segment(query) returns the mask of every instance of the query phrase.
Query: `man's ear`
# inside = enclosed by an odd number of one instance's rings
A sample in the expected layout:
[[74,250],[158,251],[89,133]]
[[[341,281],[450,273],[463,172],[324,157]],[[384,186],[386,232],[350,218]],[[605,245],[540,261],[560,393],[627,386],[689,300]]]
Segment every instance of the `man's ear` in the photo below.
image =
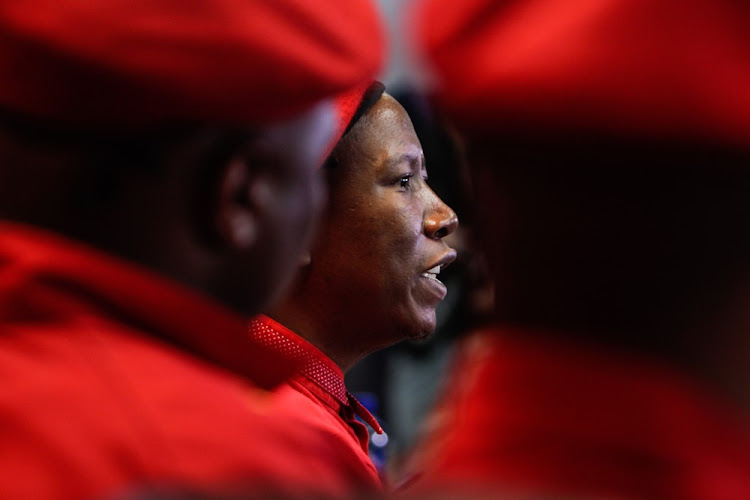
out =
[[303,267],[307,266],[311,264],[312,260],[311,252],[310,251],[306,251],[301,255],[300,260],[298,263],[298,267]]
[[246,157],[238,156],[231,159],[222,169],[217,187],[215,214],[215,227],[222,243],[234,251],[246,251],[256,243],[259,237],[263,208],[263,203],[269,190],[267,177],[252,166]]

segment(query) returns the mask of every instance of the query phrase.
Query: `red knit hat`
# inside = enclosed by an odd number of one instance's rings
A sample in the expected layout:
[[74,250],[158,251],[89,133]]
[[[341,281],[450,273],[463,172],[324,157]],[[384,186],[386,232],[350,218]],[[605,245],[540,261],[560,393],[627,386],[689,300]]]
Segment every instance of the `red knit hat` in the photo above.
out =
[[0,109],[57,121],[96,124],[135,124],[168,121],[205,121],[242,124],[263,123],[291,116],[325,97],[331,97],[372,78],[381,64],[383,39],[376,11],[369,0],[272,0],[106,0],[25,0],[0,3]]
[[418,37],[436,79],[436,97],[445,110],[465,126],[486,130],[508,128],[533,133],[541,128],[556,131],[584,130],[670,139],[697,139],[750,147],[750,6],[746,2],[723,0],[461,0],[427,0],[418,11]]

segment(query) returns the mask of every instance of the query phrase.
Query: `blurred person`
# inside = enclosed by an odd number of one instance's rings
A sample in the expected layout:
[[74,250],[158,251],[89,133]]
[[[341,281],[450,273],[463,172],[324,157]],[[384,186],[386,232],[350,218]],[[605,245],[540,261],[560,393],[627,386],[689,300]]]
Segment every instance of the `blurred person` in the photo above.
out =
[[434,331],[436,323],[435,309],[446,294],[446,287],[438,278],[441,270],[456,258],[456,253],[443,240],[457,228],[457,215],[436,196],[427,183],[427,169],[423,152],[408,115],[398,102],[384,91],[383,85],[376,82],[354,97],[358,108],[346,133],[336,146],[325,168],[329,190],[329,203],[321,221],[321,228],[308,257],[301,266],[290,294],[266,316],[260,315],[251,321],[250,330],[252,338],[291,359],[303,361],[297,376],[280,387],[278,393],[288,408],[296,410],[310,428],[317,429],[340,448],[354,454],[356,466],[369,475],[375,488],[381,483],[378,474],[368,455],[369,432],[358,416],[378,433],[382,432],[379,422],[346,390],[343,374],[368,353],[406,339],[424,338]]
[[0,5],[0,324],[0,461],[2,498],[67,499],[99,498],[141,486],[175,483],[185,488],[241,482],[253,491],[349,493],[362,486],[352,465],[321,436],[289,421],[269,390],[292,373],[295,365],[247,338],[245,318],[267,306],[288,284],[302,249],[307,247],[325,192],[316,170],[335,140],[336,114],[327,100],[372,78],[381,58],[380,32],[374,9],[368,2],[316,2],[314,6],[282,0],[273,3],[229,0],[182,3],[149,0],[98,2],[33,0]]
[[435,100],[463,133],[472,174],[482,238],[497,290],[497,303],[492,324],[472,335],[451,374],[452,382],[420,451],[423,474],[414,491],[478,497],[750,499],[750,315],[750,232],[745,225],[750,209],[750,10],[743,2],[554,1],[466,2],[431,0],[420,6],[417,31],[435,82]]

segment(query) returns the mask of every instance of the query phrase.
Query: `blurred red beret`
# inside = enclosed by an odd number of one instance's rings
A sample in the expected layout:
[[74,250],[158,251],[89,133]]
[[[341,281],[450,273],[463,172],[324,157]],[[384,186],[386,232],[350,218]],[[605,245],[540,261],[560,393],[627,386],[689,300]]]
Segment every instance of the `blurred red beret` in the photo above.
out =
[[368,0],[27,0],[0,3],[0,108],[37,117],[68,122],[103,124],[135,124],[168,121],[205,121],[242,124],[265,123],[290,116],[327,97],[331,97],[371,79],[381,65],[383,38],[377,12]]
[[683,140],[698,139],[750,147],[750,2],[721,0],[426,0],[416,12],[418,39],[434,77],[436,99],[461,125],[481,131],[508,128],[532,133],[540,129],[559,131],[581,130]]

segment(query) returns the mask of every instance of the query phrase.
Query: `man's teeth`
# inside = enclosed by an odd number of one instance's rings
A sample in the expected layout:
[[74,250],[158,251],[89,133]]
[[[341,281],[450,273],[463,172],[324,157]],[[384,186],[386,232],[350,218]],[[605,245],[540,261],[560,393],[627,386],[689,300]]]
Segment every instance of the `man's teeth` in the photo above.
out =
[[440,272],[441,267],[442,266],[438,265],[422,273],[422,276],[433,279],[437,281],[439,281],[438,276]]

